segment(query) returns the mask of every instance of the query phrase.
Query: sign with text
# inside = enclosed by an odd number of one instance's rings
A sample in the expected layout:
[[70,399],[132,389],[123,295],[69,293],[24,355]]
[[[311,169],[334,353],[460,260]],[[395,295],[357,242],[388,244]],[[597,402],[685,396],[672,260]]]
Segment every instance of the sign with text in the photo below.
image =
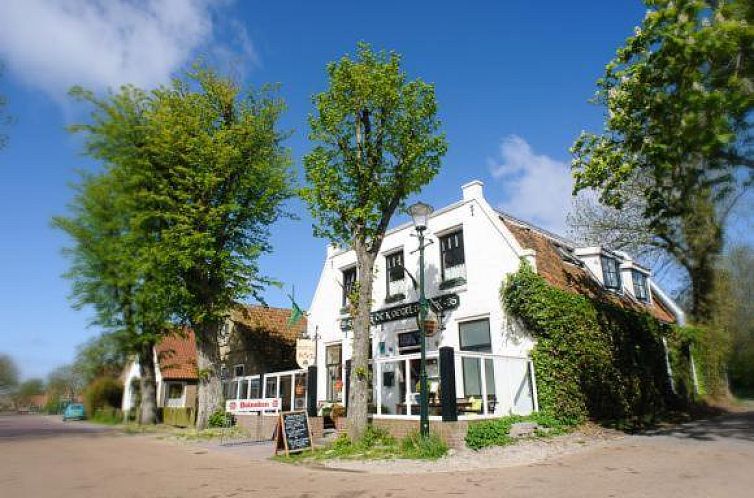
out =
[[275,454],[282,450],[288,454],[303,451],[307,449],[313,449],[312,438],[307,413],[304,411],[292,411],[279,413],[279,418],[276,430],[276,435]]
[[315,364],[316,350],[316,344],[314,340],[308,339],[297,339],[296,344],[296,360],[298,365],[302,368],[306,368]]
[[241,414],[258,412],[263,411],[273,411],[278,410],[281,406],[281,402],[280,398],[261,398],[259,399],[239,399],[226,401],[226,412],[234,414]]
[[[371,325],[376,325],[387,322],[415,317],[419,315],[419,305],[418,301],[375,311],[370,314],[370,321]],[[430,309],[438,313],[455,309],[460,305],[460,297],[456,294],[446,294],[428,299]],[[341,330],[350,330],[352,327],[352,318],[341,319]]]

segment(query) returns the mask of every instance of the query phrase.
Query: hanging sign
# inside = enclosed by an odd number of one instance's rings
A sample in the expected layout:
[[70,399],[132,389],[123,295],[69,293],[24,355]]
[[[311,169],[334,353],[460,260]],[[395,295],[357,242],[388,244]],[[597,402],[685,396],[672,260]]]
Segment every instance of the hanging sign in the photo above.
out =
[[286,455],[308,449],[313,449],[312,438],[306,411],[293,411],[289,412],[283,412],[279,414],[275,435],[276,442],[275,447],[275,455],[280,451],[285,451]]
[[306,368],[315,364],[316,350],[316,344],[314,340],[308,339],[297,339],[296,344],[296,361],[300,368]]
[[[392,321],[410,318],[418,316],[419,312],[419,301],[374,311],[370,315],[370,321],[371,325],[376,325]],[[456,294],[445,294],[427,300],[431,309],[437,312],[442,312],[456,309],[460,303],[460,297]],[[341,330],[348,330],[352,328],[352,318],[346,318],[341,320]]]
[[281,398],[261,398],[259,399],[245,399],[227,400],[225,411],[235,415],[249,413],[264,411],[276,411],[280,409],[281,405]]

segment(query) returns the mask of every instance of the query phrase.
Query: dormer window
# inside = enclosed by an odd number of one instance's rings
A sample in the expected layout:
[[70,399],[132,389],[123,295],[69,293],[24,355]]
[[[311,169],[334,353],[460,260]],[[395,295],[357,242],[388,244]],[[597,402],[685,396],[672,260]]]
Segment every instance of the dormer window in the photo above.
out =
[[388,299],[402,299],[405,295],[404,282],[405,274],[404,272],[403,251],[402,250],[389,254],[385,257],[386,261],[386,275],[387,295]]
[[602,255],[601,259],[603,275],[603,283],[606,288],[613,290],[621,290],[621,280],[618,261],[616,258]]
[[634,294],[637,299],[644,302],[649,302],[649,295],[647,283],[647,277],[644,273],[634,270],[633,269],[632,275]]
[[443,282],[452,285],[459,285],[465,282],[466,273],[465,268],[465,260],[463,231],[459,230],[452,233],[439,237],[441,253],[441,264],[442,278]]
[[343,282],[342,289],[343,287],[342,305],[344,308],[348,306],[349,302],[349,296],[353,290],[356,283],[357,275],[357,269],[355,266],[350,268],[343,270]]

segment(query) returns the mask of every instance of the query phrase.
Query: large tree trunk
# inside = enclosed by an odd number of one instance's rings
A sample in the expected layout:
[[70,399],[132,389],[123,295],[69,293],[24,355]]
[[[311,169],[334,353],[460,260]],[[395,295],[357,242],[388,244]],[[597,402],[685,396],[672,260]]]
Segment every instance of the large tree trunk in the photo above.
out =
[[368,420],[369,376],[370,317],[372,297],[373,274],[375,255],[370,253],[360,244],[355,244],[354,248],[357,254],[359,277],[358,301],[353,323],[353,344],[351,374],[347,410],[348,423],[347,428],[349,436],[353,442],[360,439],[367,427]]
[[222,386],[218,371],[219,361],[218,324],[203,324],[195,328],[197,344],[197,365],[199,374],[198,389],[198,403],[196,423],[196,429],[205,429],[208,425],[209,416],[217,410],[223,408],[223,400]]
[[151,343],[142,347],[139,353],[140,379],[140,404],[139,423],[144,424],[155,424],[157,420],[156,378],[154,356],[154,345]]

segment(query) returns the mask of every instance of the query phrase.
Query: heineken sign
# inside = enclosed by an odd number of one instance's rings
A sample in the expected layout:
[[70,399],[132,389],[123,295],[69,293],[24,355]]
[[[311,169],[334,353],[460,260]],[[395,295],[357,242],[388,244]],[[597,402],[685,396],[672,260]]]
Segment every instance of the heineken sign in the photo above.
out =
[[[388,322],[416,317],[419,315],[419,301],[395,306],[375,311],[370,314],[370,325],[377,325]],[[455,309],[460,305],[460,297],[456,294],[446,294],[428,299],[429,306],[438,313]],[[352,318],[346,318],[341,320],[341,330],[348,330],[352,328]]]

